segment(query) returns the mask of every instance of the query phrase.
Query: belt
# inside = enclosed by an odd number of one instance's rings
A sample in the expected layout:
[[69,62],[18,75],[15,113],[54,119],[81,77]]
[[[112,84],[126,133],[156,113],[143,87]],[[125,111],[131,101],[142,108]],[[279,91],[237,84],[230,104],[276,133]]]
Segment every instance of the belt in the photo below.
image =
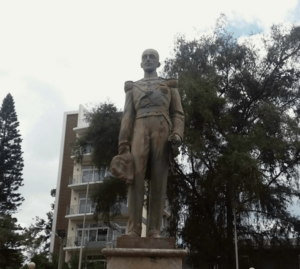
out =
[[154,116],[158,116],[162,115],[166,120],[169,126],[170,131],[173,131],[173,126],[169,117],[169,114],[165,112],[159,111],[155,111],[155,107],[150,108],[140,109],[137,112],[137,114],[136,119],[145,117]]

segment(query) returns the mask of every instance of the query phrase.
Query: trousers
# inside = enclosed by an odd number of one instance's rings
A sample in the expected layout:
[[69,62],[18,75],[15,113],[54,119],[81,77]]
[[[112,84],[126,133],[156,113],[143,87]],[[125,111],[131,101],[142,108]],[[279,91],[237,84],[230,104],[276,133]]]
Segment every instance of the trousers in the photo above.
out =
[[149,207],[147,221],[147,238],[155,234],[160,234],[161,224],[164,207],[167,182],[169,161],[169,145],[168,138],[171,132],[170,127],[164,116],[160,115],[161,116],[152,116],[139,118],[135,121],[131,148],[131,152],[133,157],[135,170],[133,183],[129,188],[128,198],[129,216],[127,224],[127,232],[133,231],[140,235],[141,235],[142,225],[142,214],[144,202],[145,188],[144,182],[146,174],[150,176]]

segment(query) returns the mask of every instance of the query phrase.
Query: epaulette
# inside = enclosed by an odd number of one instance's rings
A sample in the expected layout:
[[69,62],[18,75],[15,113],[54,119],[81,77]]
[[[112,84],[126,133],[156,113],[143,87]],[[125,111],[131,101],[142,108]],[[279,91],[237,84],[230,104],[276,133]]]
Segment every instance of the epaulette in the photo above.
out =
[[125,93],[133,88],[133,81],[126,81],[124,87]]
[[176,88],[178,87],[178,81],[175,79],[167,79],[164,83],[168,85],[169,87]]

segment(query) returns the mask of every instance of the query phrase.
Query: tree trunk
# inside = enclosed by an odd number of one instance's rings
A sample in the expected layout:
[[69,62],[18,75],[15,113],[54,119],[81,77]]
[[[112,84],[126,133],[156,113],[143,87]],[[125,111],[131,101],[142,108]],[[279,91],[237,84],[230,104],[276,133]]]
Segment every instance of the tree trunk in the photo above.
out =
[[234,260],[234,253],[233,234],[233,219],[232,200],[232,179],[229,179],[226,186],[226,210],[227,220],[226,218],[227,224],[227,228],[226,235],[227,233],[226,248],[225,246],[226,252],[226,260],[227,260],[225,269],[230,269],[234,268],[235,263]]

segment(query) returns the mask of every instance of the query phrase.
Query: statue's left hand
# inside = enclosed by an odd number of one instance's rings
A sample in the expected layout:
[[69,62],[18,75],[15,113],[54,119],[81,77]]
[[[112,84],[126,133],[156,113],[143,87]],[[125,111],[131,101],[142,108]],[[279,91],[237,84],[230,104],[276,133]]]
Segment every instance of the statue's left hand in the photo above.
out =
[[180,152],[179,151],[179,147],[181,144],[182,143],[181,138],[178,134],[175,133],[169,136],[168,140],[171,144],[171,148],[173,157],[174,157],[178,156]]
[[126,153],[130,153],[130,146],[128,145],[123,145],[119,146],[119,155],[125,154]]
[[181,139],[181,138],[178,134],[174,133],[175,134],[170,135],[168,139],[168,141],[169,141],[174,145],[178,147],[180,146],[182,142]]

